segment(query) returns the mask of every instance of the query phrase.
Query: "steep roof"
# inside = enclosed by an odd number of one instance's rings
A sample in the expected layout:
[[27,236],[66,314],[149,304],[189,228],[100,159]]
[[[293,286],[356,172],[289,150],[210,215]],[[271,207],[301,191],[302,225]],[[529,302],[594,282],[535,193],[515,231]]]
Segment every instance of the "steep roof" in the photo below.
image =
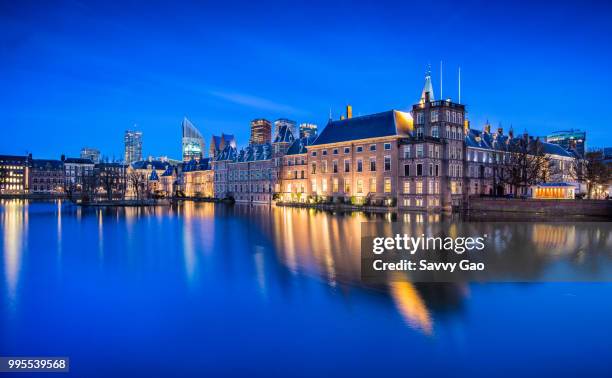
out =
[[313,136],[303,137],[295,140],[291,145],[287,151],[286,155],[290,155],[303,154],[307,152],[306,150],[307,146],[311,145],[315,140],[318,137],[315,135],[311,135]]
[[[507,135],[496,133],[489,133],[478,130],[470,129],[465,138],[465,142],[467,147],[487,149],[502,151],[508,151],[508,144],[518,143],[522,137],[515,137],[511,138]],[[559,145],[545,142],[539,138],[538,140],[544,153],[552,155],[567,157],[575,157],[574,153],[566,150]],[[531,143],[537,139],[530,139]]]
[[79,164],[92,164],[93,166],[94,162],[90,159],[82,158],[65,158],[64,163]]
[[236,159],[237,152],[236,148],[231,146],[232,145],[226,145],[224,149],[216,156],[215,161],[232,161]]
[[408,136],[412,131],[413,125],[411,113],[394,110],[347,119],[329,122],[317,138],[312,145],[317,145],[378,137],[395,136]]
[[142,161],[137,161],[132,163],[131,165],[132,169],[149,169],[149,165],[151,168],[156,169],[161,171],[165,171],[167,167],[171,165],[170,163],[159,160],[151,160],[153,161],[145,160],[140,160]]
[[158,180],[159,179],[156,169],[153,169],[150,175],[149,180],[154,181]]
[[272,155],[272,149],[270,143],[264,143],[266,144],[250,145],[243,149],[241,149],[236,158],[236,162],[246,162],[267,160],[271,159]]
[[32,159],[32,168],[34,169],[47,170],[60,170],[64,168],[64,164],[61,160],[41,159]]
[[188,172],[199,171],[210,170],[211,168],[211,159],[209,158],[202,158],[197,161],[193,159],[188,162],[183,164],[183,172]]

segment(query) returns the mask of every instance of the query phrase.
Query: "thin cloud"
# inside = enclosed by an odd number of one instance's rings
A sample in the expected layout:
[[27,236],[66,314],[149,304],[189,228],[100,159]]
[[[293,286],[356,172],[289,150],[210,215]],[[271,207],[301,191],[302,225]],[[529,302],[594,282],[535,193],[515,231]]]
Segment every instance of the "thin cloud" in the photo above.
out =
[[281,113],[304,114],[304,112],[289,105],[282,104],[263,98],[241,93],[217,91],[210,91],[209,93],[213,96],[220,98],[233,103],[250,107],[262,110],[272,111]]

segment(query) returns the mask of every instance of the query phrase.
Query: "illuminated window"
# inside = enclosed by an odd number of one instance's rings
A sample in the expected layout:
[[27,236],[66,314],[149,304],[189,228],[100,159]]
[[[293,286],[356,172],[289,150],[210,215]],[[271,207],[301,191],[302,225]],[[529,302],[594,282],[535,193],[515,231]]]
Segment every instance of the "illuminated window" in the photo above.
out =
[[376,178],[370,178],[370,189],[369,189],[371,193],[376,193],[377,189],[376,188]]
[[327,161],[323,161],[322,164],[322,173],[327,173]]
[[344,182],[344,192],[346,193],[350,193],[350,179],[345,179]]
[[311,190],[313,194],[316,194],[317,189],[316,180],[317,179],[311,179]]
[[332,183],[332,192],[338,192],[339,187],[338,184],[338,180],[337,178],[333,178]]
[[384,192],[386,193],[390,193],[392,189],[391,180],[391,178],[387,177],[384,180]]
[[403,183],[403,193],[405,194],[409,194],[410,190],[410,181],[406,180]]
[[423,182],[421,181],[416,181],[416,185],[415,192],[417,194],[422,194],[423,192]]
[[357,189],[356,187],[357,193],[361,194],[363,191],[363,180],[359,179],[357,181]]
[[327,179],[322,179],[322,192],[327,192]]

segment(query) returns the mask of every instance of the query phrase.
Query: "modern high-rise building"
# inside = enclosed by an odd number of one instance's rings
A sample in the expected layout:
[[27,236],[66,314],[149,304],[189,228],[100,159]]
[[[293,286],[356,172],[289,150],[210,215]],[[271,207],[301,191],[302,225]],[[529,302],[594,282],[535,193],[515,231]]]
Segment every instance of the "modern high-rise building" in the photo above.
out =
[[559,145],[567,150],[575,150],[580,156],[584,156],[586,149],[586,132],[579,130],[570,129],[572,130],[561,131],[555,132],[546,136],[546,142],[555,144]]
[[256,145],[260,144],[271,143],[271,132],[272,126],[269,120],[263,119],[256,119],[251,121],[251,134],[249,142],[252,145]]
[[124,158],[125,164],[130,164],[136,161],[142,160],[142,132],[133,130],[126,130],[124,137],[125,149],[125,153]]
[[275,139],[278,134],[280,129],[284,126],[286,126],[288,130],[290,130],[293,136],[299,135],[297,133],[296,121],[295,123],[295,121],[283,118],[281,118],[274,121],[274,135]]
[[82,159],[89,159],[93,161],[96,164],[100,162],[100,152],[98,149],[94,148],[86,147],[81,148],[80,157]]
[[317,125],[312,123],[301,123],[299,126],[299,138],[303,138],[317,135]]
[[185,117],[182,123],[182,159],[184,162],[189,161],[192,159],[198,159],[202,157],[204,153],[205,149],[205,143],[202,135],[196,127]]

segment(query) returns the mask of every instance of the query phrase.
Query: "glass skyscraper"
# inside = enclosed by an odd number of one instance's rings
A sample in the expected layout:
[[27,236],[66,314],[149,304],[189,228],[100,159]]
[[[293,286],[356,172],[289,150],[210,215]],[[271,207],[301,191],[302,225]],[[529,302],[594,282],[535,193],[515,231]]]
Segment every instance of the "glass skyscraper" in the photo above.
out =
[[136,161],[142,160],[142,132],[133,130],[126,130],[124,136],[125,150],[125,154],[124,158],[125,164],[130,164]]
[[202,157],[205,150],[205,143],[202,135],[196,127],[185,117],[182,123],[182,159],[184,162],[189,161],[193,158],[198,159]]

